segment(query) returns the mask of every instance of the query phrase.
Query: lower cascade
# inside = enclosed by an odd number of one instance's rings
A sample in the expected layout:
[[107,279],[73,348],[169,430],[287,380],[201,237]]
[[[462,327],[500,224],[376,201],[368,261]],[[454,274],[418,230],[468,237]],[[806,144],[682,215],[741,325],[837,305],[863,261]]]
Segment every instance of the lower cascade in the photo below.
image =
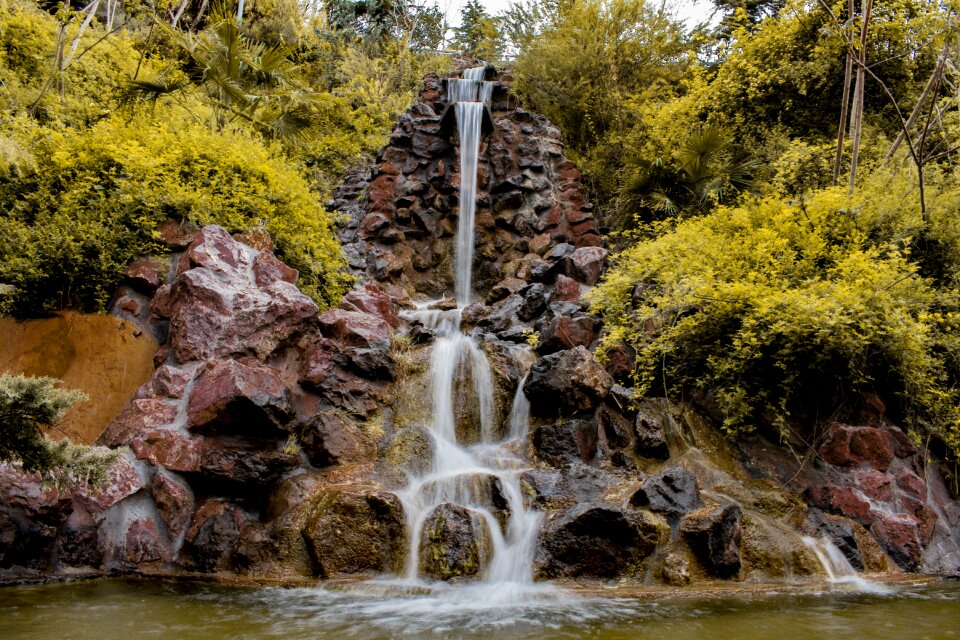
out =
[[[434,453],[430,470],[413,478],[399,495],[404,505],[410,537],[403,578],[414,583],[424,578],[444,580],[475,577],[488,584],[533,584],[532,563],[541,514],[525,507],[518,475],[527,465],[518,453],[527,435],[527,401],[519,384],[507,425],[497,425],[492,371],[485,355],[475,339],[461,331],[461,310],[470,302],[478,160],[482,117],[490,84],[482,82],[484,66],[468,70],[460,80],[455,105],[460,145],[460,206],[454,274],[457,308],[447,311],[418,310],[410,315],[436,334],[428,374],[433,413],[428,426]],[[529,366],[528,348],[516,347],[517,364]]]

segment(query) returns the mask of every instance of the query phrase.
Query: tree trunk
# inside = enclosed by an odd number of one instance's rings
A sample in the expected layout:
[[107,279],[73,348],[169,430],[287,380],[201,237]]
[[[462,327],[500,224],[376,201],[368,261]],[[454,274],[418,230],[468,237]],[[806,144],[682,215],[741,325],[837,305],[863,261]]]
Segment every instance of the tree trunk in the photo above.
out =
[[852,151],[849,187],[852,191],[855,187],[859,156],[859,149],[862,133],[864,98],[866,74],[866,51],[868,27],[872,9],[872,0],[863,0],[861,33],[860,38],[860,47],[857,53],[859,61],[854,96],[854,103],[851,118],[851,131]]
[[[843,151],[844,138],[847,127],[847,123],[850,97],[850,87],[853,68],[853,52],[848,49],[846,58],[842,100],[837,139],[837,147],[833,169],[833,184],[837,185],[839,180]],[[854,5],[854,0],[848,0],[848,19],[852,19],[855,10]]]

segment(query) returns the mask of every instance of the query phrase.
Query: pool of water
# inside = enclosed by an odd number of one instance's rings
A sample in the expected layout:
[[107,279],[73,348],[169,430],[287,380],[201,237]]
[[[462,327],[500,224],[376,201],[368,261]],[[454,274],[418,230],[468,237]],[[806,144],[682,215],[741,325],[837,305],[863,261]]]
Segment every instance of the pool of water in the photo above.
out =
[[939,639],[960,637],[960,584],[952,582],[923,585],[899,584],[877,594],[830,587],[818,592],[722,592],[691,597],[610,594],[581,593],[550,587],[498,587],[494,592],[481,587],[444,588],[430,593],[416,593],[387,584],[331,588],[228,587],[215,584],[111,579],[42,586],[7,587],[0,589],[0,636],[6,640],[78,638],[135,640],[140,638],[203,639],[212,638],[355,639],[370,640],[393,638],[495,638],[505,640],[592,638],[604,640],[821,639],[864,639],[878,640]]

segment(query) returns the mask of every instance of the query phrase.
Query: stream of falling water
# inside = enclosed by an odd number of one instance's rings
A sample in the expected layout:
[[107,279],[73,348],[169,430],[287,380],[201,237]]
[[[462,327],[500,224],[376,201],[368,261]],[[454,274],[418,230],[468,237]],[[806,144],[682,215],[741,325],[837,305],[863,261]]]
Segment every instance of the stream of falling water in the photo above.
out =
[[[493,377],[486,355],[475,340],[460,330],[461,311],[471,299],[478,160],[482,120],[493,83],[483,81],[484,67],[465,70],[464,80],[450,80],[447,93],[454,104],[460,143],[460,207],[455,253],[454,279],[457,308],[448,312],[424,311],[412,313],[437,335],[431,355],[429,375],[432,415],[428,426],[433,442],[433,461],[429,471],[412,479],[399,495],[404,504],[410,538],[403,579],[410,584],[422,584],[421,546],[426,521],[442,505],[454,505],[468,509],[480,548],[482,565],[477,586],[486,586],[484,598],[507,601],[533,586],[532,561],[541,514],[525,506],[518,476],[527,466],[526,461],[512,450],[508,442],[526,439],[528,405],[519,385],[507,425],[498,425]],[[532,361],[528,350],[517,348],[517,364],[526,370]]]

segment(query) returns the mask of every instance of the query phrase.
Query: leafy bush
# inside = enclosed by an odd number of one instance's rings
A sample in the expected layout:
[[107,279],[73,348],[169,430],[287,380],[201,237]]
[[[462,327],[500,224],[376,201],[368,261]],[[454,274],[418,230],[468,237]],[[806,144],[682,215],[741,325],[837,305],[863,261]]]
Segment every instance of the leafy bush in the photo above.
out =
[[40,472],[60,486],[73,482],[98,484],[106,479],[106,472],[118,455],[114,452],[106,453],[89,447],[74,445],[65,440],[54,442],[43,436],[41,430],[57,425],[74,402],[87,399],[80,391],[68,391],[56,387],[60,381],[52,378],[15,376],[5,373],[0,375],[0,461],[17,463],[27,472]]
[[49,312],[66,306],[102,310],[112,294],[128,261],[157,249],[153,231],[166,217],[202,225],[219,224],[234,232],[263,225],[275,240],[280,258],[301,272],[300,286],[324,308],[337,301],[349,283],[339,248],[331,229],[332,222],[303,178],[258,136],[238,130],[217,132],[160,107],[148,117],[110,117],[88,130],[58,130],[40,126],[22,117],[0,127],[0,133],[30,151],[31,163],[12,163],[0,177],[0,234],[0,282],[16,287],[16,294],[0,301],[0,312],[25,315]]
[[[675,394],[694,389],[713,392],[731,432],[747,431],[768,420],[786,430],[800,421],[817,423],[856,408],[860,393],[878,393],[890,403],[896,416],[915,428],[932,430],[960,452],[960,396],[955,388],[960,376],[958,271],[957,206],[960,201],[956,189],[938,189],[930,226],[924,227],[916,206],[914,186],[902,175],[875,175],[865,191],[851,198],[844,190],[827,189],[800,201],[769,197],[681,222],[658,239],[643,241],[624,251],[592,296],[593,309],[604,316],[609,328],[608,345],[624,339],[637,349],[637,382],[642,391]],[[920,266],[925,258],[915,241],[921,230],[937,241],[940,282],[923,277]]]

